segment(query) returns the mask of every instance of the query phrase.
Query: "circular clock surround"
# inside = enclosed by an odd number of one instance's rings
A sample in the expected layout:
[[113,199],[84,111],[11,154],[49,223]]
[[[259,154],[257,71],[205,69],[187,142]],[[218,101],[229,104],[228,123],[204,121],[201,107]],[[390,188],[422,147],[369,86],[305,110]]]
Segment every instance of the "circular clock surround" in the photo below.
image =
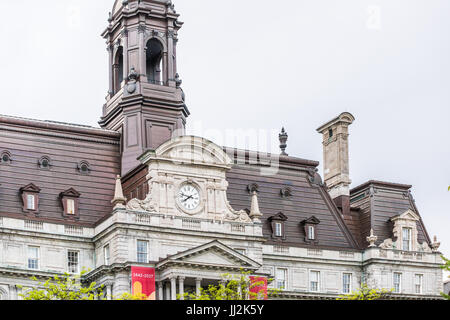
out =
[[176,201],[179,207],[185,212],[192,215],[198,213],[201,208],[202,202],[201,192],[201,188],[197,184],[190,182],[185,182],[180,185],[176,194]]

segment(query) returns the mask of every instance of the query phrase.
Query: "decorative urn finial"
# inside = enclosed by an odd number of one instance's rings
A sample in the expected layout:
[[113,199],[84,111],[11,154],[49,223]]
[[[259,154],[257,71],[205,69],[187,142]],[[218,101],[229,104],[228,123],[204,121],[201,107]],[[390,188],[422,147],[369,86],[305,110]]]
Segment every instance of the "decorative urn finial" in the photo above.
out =
[[378,238],[378,237],[374,235],[374,231],[375,230],[371,229],[370,234],[370,236],[366,238],[369,243],[369,247],[372,248],[372,247],[376,247],[376,244],[375,244]]
[[256,190],[253,190],[252,195],[251,207],[250,211],[249,216],[253,221],[259,221],[259,219],[263,216],[261,212],[260,211],[258,199],[257,192]]
[[431,246],[433,252],[438,252],[438,250],[440,246],[441,243],[437,241],[437,236],[434,236],[434,240]]
[[287,132],[286,132],[284,127],[283,127],[280,134],[279,133],[280,147],[281,151],[281,155],[285,155],[286,157],[288,154],[286,152],[288,136]]

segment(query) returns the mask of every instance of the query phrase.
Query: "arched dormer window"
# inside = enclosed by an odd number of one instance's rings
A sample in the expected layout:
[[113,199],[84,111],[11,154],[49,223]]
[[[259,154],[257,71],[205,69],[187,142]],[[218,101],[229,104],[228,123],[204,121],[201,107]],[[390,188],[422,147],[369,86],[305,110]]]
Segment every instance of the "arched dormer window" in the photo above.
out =
[[11,158],[11,154],[7,151],[3,151],[0,155],[0,164],[10,164],[12,160]]
[[41,158],[40,158],[38,162],[38,165],[40,169],[49,170],[51,166],[51,159],[49,157],[45,156]]
[[121,88],[122,83],[124,79],[123,76],[124,72],[123,53],[123,48],[124,47],[120,46],[117,51],[114,60],[113,70],[114,78],[114,93],[117,93]]
[[149,83],[164,85],[163,72],[163,56],[164,50],[163,46],[159,40],[152,38],[147,42],[146,47],[146,73]]

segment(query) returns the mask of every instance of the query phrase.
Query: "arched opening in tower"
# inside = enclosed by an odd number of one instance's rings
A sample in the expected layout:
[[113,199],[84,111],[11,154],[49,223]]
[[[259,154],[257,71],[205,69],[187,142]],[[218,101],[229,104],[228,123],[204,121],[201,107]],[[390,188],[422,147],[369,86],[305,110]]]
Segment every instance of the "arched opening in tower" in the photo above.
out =
[[123,74],[124,74],[123,53],[123,48],[124,47],[120,46],[117,51],[115,59],[114,70],[114,93],[116,93],[120,90],[122,82],[123,82],[124,78]]
[[162,75],[163,65],[163,47],[160,41],[154,38],[148,41],[146,47],[146,70],[147,78],[150,83],[159,84],[163,84],[164,79]]

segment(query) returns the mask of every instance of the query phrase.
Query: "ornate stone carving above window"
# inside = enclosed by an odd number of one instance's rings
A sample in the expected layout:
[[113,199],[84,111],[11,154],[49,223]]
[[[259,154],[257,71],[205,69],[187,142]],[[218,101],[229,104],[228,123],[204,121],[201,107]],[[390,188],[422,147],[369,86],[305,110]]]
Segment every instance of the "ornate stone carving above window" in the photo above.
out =
[[20,187],[20,192],[23,204],[23,211],[26,213],[31,213],[38,214],[39,212],[39,194],[41,190],[40,188],[36,186],[32,183],[31,183],[26,186],[21,188]]
[[303,227],[305,236],[305,242],[311,244],[317,244],[319,243],[319,239],[318,226],[320,224],[320,220],[314,216],[311,217],[307,219],[306,219],[301,222],[301,226]]
[[63,209],[63,216],[69,218],[74,218],[78,219],[79,217],[79,199],[81,194],[74,189],[72,188],[71,188],[59,194],[59,196]]
[[287,216],[281,212],[273,216],[268,219],[271,225],[272,235],[272,239],[279,240],[286,240],[286,221],[288,220]]

